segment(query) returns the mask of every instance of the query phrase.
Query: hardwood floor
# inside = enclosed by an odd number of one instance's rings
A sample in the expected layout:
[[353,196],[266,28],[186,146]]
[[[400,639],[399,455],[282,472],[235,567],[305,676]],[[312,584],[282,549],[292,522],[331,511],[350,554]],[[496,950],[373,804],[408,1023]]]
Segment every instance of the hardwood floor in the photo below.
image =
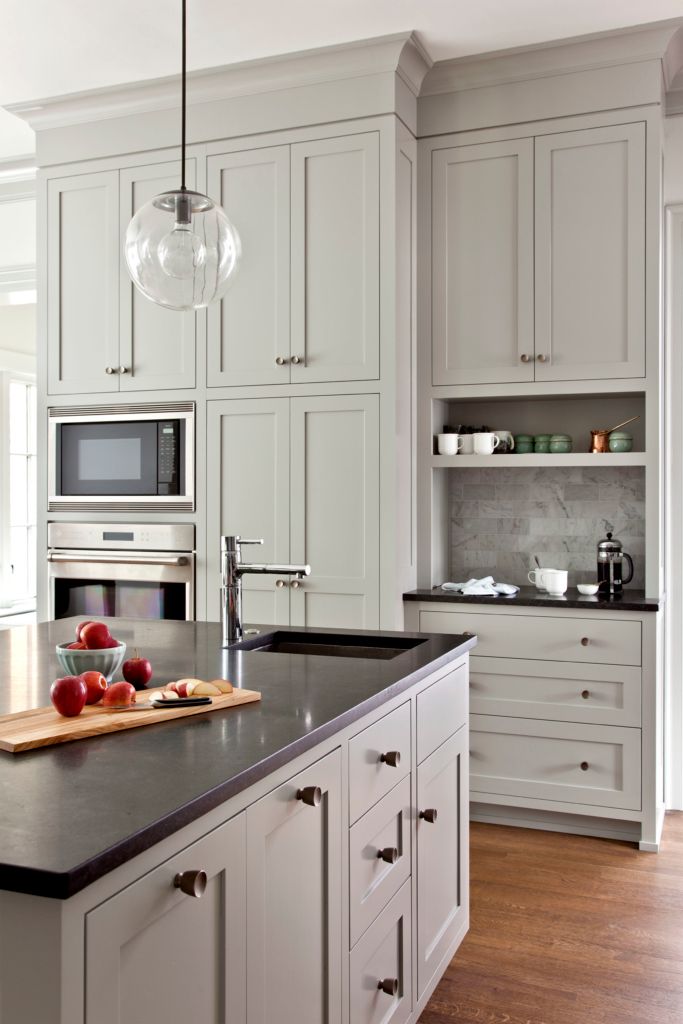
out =
[[471,929],[421,1017],[420,1024],[446,1024],[457,1020],[485,1024],[681,1024],[683,1020],[683,812],[667,814],[660,854],[641,853],[632,845],[605,840],[473,823],[471,835]]

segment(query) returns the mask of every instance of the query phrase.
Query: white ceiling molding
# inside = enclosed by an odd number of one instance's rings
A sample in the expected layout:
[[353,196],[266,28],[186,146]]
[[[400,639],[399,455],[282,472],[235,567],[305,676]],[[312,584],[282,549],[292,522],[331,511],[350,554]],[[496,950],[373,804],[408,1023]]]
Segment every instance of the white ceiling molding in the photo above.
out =
[[[248,95],[275,92],[279,90],[390,72],[396,73],[415,96],[419,94],[424,77],[432,66],[431,59],[414,33],[408,32],[353,43],[327,47],[194,72],[188,75],[188,104],[198,104]],[[172,109],[179,106],[179,75],[70,94],[27,103],[10,104],[5,109],[23,119],[36,131],[137,114]]]
[[35,265],[23,265],[3,268],[0,268],[0,293],[10,293],[31,291],[35,291],[36,287],[36,269]]

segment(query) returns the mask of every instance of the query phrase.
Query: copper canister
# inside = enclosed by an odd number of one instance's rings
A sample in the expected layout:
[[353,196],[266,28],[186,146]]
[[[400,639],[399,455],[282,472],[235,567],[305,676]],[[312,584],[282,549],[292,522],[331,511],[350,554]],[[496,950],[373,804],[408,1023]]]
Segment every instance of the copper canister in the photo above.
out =
[[590,453],[605,453],[609,452],[609,430],[591,430],[591,444]]

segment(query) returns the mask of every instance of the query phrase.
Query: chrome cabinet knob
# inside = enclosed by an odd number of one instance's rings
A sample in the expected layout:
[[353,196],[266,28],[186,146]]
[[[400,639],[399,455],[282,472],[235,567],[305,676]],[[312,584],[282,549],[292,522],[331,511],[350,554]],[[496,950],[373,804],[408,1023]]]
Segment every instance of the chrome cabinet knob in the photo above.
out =
[[296,799],[309,806],[316,807],[320,805],[322,798],[322,791],[320,787],[314,786],[307,786],[297,791],[296,795]]
[[128,372],[128,368],[126,366],[122,365],[118,367],[118,372],[121,374],[125,374]]
[[285,580],[281,579],[277,579],[275,584],[276,588],[280,589],[285,587],[287,585]]
[[589,763],[585,761],[582,761],[580,765],[580,769],[585,772],[589,769]]
[[115,373],[116,372],[113,366],[107,366],[105,369],[106,374],[111,375]]
[[386,994],[392,996],[392,997],[397,995],[399,988],[399,983],[397,978],[386,978],[378,980],[377,988]]
[[584,689],[581,693],[581,697],[585,700],[589,699],[590,695],[590,691],[586,689]]
[[392,767],[397,767],[400,765],[401,757],[400,751],[389,751],[389,752],[381,754],[379,759],[381,763],[384,763]]
[[173,884],[175,888],[179,888],[185,894],[195,898],[201,898],[206,889],[207,883],[207,873],[202,870],[178,872],[175,876]]
[[580,641],[581,645],[585,647],[589,646],[590,642],[590,638],[586,637],[582,637]]
[[532,360],[529,354],[523,353],[525,354],[521,354],[520,358],[522,363],[528,363]]
[[295,355],[291,359],[292,364],[297,365],[301,364],[304,360],[300,357]]
[[389,864],[395,864],[399,857],[399,850],[395,847],[385,847],[387,848],[377,850],[377,858],[380,859]]
[[282,366],[286,364],[288,361],[286,357],[278,356],[277,356],[275,360],[275,361],[278,366]]
[[537,356],[537,360],[541,363],[545,363],[549,361],[547,355],[543,354],[538,354]]
[[438,814],[437,809],[433,808],[428,808],[423,811],[419,812],[419,818],[429,823],[435,823],[437,819]]
[[302,581],[295,579],[290,584],[293,589],[299,589],[303,586]]

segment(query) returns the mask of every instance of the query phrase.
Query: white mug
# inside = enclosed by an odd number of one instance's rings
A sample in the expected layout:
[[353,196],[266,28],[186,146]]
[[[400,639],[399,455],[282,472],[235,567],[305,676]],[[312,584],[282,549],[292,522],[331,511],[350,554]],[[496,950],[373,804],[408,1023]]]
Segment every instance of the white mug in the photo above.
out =
[[465,434],[460,436],[462,443],[460,454],[465,455],[472,455],[474,452],[474,434]]
[[459,434],[451,433],[442,433],[437,435],[437,445],[438,453],[442,455],[456,455],[462,446],[462,439]]
[[552,596],[558,597],[564,595],[567,589],[568,583],[568,570],[546,569],[543,577],[547,591]]
[[474,446],[474,454],[481,455],[492,455],[495,449],[499,446],[500,440],[495,433],[485,432],[482,432],[473,434]]
[[507,430],[496,430],[494,432],[499,439],[501,445],[505,446],[508,451],[513,451],[515,446],[513,434]]
[[541,568],[538,568],[528,571],[528,578],[529,582],[534,583],[538,590],[545,592],[547,589],[544,577],[544,573],[548,570]]

